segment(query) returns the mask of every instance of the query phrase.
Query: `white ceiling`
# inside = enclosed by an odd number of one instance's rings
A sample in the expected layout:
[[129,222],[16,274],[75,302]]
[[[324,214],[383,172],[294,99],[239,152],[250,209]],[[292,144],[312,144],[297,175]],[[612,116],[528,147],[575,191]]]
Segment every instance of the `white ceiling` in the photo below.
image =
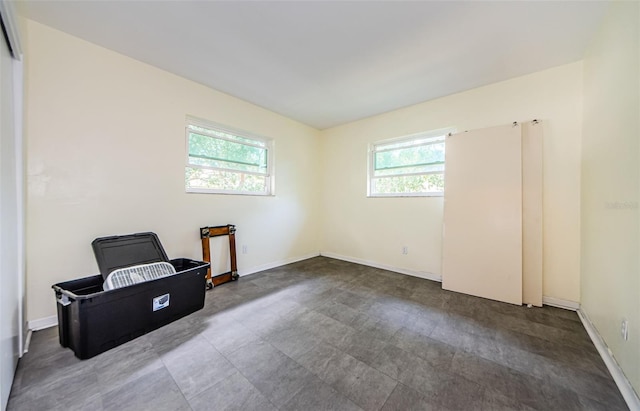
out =
[[323,129],[417,103],[581,59],[607,8],[607,2],[533,1],[402,2],[244,1],[27,1],[19,2],[18,9],[29,18],[266,108],[319,129]]

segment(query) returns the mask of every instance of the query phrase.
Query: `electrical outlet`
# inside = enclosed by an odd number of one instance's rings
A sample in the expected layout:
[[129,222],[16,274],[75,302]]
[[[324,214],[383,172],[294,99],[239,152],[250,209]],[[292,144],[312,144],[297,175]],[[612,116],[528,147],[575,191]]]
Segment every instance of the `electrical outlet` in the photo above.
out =
[[242,254],[248,254],[248,246],[246,245],[242,245]]
[[404,254],[404,255],[408,254],[408,248],[407,246],[403,246],[402,249],[402,254]]
[[628,333],[629,329],[628,320],[624,319],[623,318],[621,325],[621,336],[626,342],[628,339]]

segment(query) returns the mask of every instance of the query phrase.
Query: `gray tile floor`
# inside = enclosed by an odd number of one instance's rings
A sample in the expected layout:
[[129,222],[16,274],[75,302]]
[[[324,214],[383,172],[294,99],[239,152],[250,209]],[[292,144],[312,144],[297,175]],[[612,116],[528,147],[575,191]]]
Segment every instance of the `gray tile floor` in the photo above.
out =
[[84,362],[76,359],[71,350],[59,347],[56,328],[34,333],[29,352],[20,360],[9,403],[10,410],[366,410],[625,410],[627,406],[575,313],[549,307],[529,309],[444,291],[438,283],[323,257],[319,257],[249,276],[207,292],[205,309]]

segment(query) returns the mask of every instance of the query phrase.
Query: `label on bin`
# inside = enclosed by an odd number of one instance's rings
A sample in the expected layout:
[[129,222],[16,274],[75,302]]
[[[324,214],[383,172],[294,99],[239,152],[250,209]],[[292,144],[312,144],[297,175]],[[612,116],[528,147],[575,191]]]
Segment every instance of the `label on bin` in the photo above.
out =
[[168,293],[163,295],[153,298],[153,311],[157,311],[164,308],[168,307],[170,302],[170,294]]

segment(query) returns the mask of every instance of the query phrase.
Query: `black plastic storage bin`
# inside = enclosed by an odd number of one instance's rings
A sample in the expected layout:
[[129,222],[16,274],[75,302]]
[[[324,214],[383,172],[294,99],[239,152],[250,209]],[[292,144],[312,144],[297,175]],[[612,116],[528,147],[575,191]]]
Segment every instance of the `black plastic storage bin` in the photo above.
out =
[[[79,359],[87,359],[163,326],[203,308],[204,304],[207,270],[209,263],[182,258],[167,261],[175,267],[176,274],[161,278],[109,291],[103,291],[103,281],[108,273],[55,284],[53,287],[57,301],[59,337],[61,346],[71,348]],[[133,248],[151,249],[139,243],[155,243],[150,246],[161,251],[155,261],[166,261],[166,255],[154,233],[139,234],[95,240],[93,244],[99,267],[109,266],[111,270],[129,265],[153,262],[148,253],[141,252],[142,261],[136,261],[135,254],[127,246],[119,248],[122,252],[110,253],[111,262],[105,263],[98,251],[105,244],[110,247],[119,243],[137,244]],[[127,260],[125,265],[113,263],[122,256]],[[96,242],[102,244],[96,248]]]

